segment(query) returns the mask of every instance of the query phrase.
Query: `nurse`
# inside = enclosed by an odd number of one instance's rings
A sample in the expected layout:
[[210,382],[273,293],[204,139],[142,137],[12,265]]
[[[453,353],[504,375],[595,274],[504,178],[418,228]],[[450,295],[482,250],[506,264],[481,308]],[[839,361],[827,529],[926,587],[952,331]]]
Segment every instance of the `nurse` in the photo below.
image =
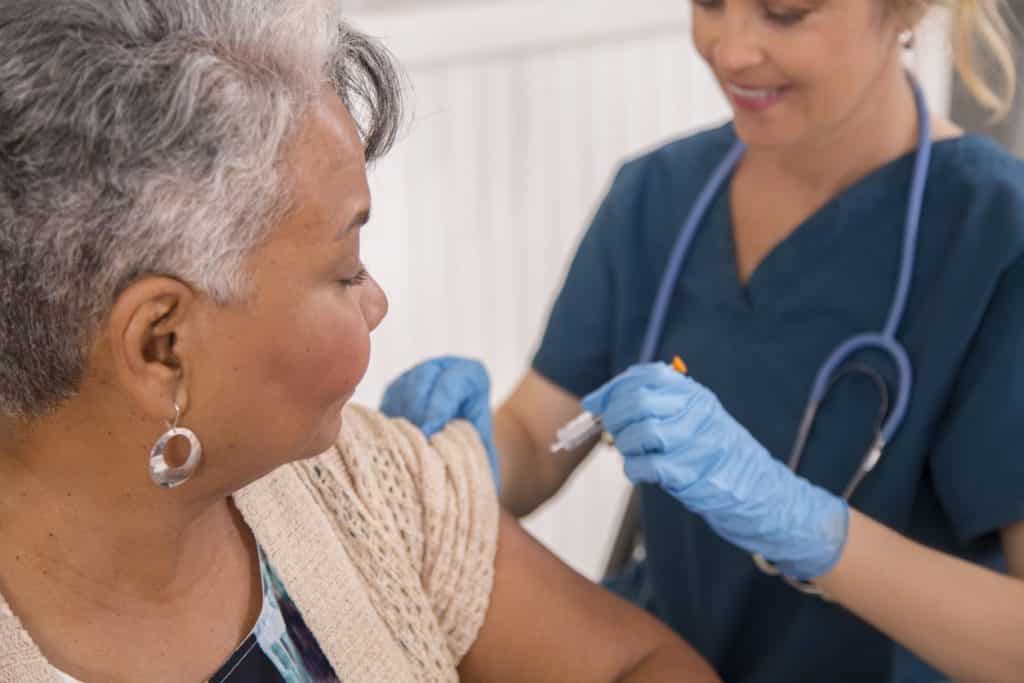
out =
[[[623,166],[579,247],[531,369],[491,419],[486,372],[474,362],[449,357],[427,362],[398,379],[385,394],[384,410],[410,418],[430,434],[455,417],[472,420],[488,444],[505,506],[526,515],[557,491],[594,446],[593,440],[569,454],[549,454],[557,430],[585,408],[600,416],[625,457],[627,475],[639,486],[647,557],[643,575],[648,607],[702,652],[725,680],[738,683],[974,680],[1019,682],[1024,674],[1024,247],[1024,165],[984,138],[966,136],[947,119],[924,116],[900,57],[929,2],[909,0],[695,0],[693,40],[733,105],[731,124],[675,142]],[[996,0],[952,1],[954,50],[960,74],[983,103],[1000,112],[1014,89],[1013,61]],[[844,341],[866,333],[886,335],[906,356],[871,349],[855,352],[824,377],[827,394],[805,439],[797,438],[821,366]],[[670,278],[663,325],[653,325],[651,310],[681,228],[717,168],[724,180],[710,195],[680,270]],[[990,86],[976,76],[972,65],[982,47],[1002,68],[1002,85]],[[885,453],[846,501],[843,494],[875,444]],[[663,361],[683,355],[693,379],[672,372]],[[794,473],[786,465],[797,440],[805,441]],[[915,206],[914,185],[924,189],[919,212]]]

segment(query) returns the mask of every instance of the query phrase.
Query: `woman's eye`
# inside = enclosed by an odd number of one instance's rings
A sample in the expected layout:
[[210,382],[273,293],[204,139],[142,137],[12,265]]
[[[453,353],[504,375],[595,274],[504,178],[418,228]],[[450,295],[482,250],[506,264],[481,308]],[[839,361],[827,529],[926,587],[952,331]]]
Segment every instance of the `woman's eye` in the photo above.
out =
[[355,287],[365,283],[368,280],[369,276],[368,270],[364,267],[354,276],[350,278],[340,280],[339,283],[346,287]]
[[[782,26],[791,26],[797,24],[807,16],[809,10],[801,8],[783,9],[764,8],[764,14],[768,20]],[[726,0],[692,0],[694,5],[706,10],[718,10],[723,8]]]
[[802,9],[765,9],[765,15],[769,21],[784,26],[791,26],[796,24],[803,20],[808,14],[808,10]]

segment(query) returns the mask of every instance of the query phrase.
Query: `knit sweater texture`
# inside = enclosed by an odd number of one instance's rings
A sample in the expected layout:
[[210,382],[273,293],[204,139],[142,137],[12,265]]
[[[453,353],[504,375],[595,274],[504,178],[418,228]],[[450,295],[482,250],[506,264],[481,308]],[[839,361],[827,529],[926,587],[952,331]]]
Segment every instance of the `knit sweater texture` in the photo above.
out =
[[[484,448],[469,423],[455,422],[428,441],[409,422],[388,419],[363,407],[346,407],[337,446],[318,457],[284,466],[235,494],[236,505],[343,683],[399,683],[458,681],[456,668],[475,640],[487,611],[493,582],[498,522],[498,505]],[[0,683],[53,683],[57,676],[5,600],[0,596]]]

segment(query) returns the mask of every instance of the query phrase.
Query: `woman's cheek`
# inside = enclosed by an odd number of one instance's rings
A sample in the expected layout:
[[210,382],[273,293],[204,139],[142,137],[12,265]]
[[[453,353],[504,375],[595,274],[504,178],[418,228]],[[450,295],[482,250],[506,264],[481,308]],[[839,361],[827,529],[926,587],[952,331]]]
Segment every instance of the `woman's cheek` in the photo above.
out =
[[306,368],[309,383],[322,389],[318,393],[329,403],[351,396],[367,371],[370,353],[369,335],[361,315],[356,312],[348,312],[342,316],[335,315],[332,321],[325,315],[315,333],[311,335],[309,348],[312,361]]

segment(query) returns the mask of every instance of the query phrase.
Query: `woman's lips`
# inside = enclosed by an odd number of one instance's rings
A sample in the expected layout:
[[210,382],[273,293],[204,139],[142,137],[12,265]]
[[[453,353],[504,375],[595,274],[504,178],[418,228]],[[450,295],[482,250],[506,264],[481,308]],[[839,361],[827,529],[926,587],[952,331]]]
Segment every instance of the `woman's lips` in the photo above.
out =
[[764,111],[772,107],[782,99],[788,90],[789,86],[773,87],[753,87],[730,83],[726,83],[725,90],[730,99],[736,107],[749,111],[759,112]]

